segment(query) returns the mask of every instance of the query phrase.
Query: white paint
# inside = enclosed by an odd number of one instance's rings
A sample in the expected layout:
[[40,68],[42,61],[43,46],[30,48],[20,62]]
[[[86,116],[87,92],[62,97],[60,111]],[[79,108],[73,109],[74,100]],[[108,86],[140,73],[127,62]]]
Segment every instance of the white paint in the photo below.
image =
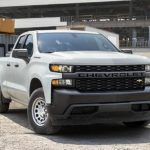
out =
[[117,41],[115,36],[108,36],[108,38],[113,44],[119,48]]
[[60,17],[48,17],[44,18],[29,18],[19,19],[15,19],[15,28],[27,28],[42,27],[53,27],[62,26],[66,26],[67,24],[67,22],[60,22]]
[[79,3],[85,3],[100,2],[107,2],[122,1],[131,1],[129,0],[0,0],[0,7],[4,7],[19,6],[25,6],[40,5],[45,5],[60,4],[64,4]]

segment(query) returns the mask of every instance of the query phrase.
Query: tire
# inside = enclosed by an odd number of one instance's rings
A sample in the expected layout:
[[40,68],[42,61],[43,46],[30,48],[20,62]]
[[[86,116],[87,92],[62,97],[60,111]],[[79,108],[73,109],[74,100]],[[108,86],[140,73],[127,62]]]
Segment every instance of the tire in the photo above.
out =
[[1,89],[0,92],[0,113],[7,113],[9,109],[10,102],[8,102],[8,99],[5,103],[5,99],[2,94]]
[[39,134],[54,134],[60,131],[60,127],[58,126],[53,126],[52,123],[50,115],[47,111],[44,95],[43,89],[41,88],[39,88],[35,90],[32,94],[30,98],[30,101],[28,107],[28,112],[27,110],[28,115],[28,119],[31,126],[34,131]]
[[137,121],[135,122],[124,122],[124,126],[125,125],[128,127],[133,127],[131,128],[135,127],[133,128],[138,128],[147,126],[150,122],[150,121]]

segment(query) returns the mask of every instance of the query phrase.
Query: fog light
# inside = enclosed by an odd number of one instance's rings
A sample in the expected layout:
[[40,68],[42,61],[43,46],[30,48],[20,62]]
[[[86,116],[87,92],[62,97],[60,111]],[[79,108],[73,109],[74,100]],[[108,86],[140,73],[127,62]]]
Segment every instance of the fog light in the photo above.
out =
[[54,86],[58,86],[59,84],[59,80],[52,80],[52,85]]
[[73,85],[73,80],[69,79],[55,79],[53,80],[52,81],[52,85],[54,86],[56,86],[65,87],[63,86],[68,87],[72,87]]

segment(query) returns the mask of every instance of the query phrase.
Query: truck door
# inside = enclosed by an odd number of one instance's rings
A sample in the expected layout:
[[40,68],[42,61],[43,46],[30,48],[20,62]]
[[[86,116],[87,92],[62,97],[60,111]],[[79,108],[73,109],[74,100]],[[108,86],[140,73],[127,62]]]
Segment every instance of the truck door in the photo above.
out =
[[[11,68],[13,76],[13,81],[14,87],[11,91],[11,95],[17,100],[21,101],[26,104],[28,100],[28,83],[27,85],[28,81],[27,82],[28,78],[28,70],[29,62],[28,64],[25,60],[17,58],[14,58],[12,62],[12,66]],[[27,49],[28,51],[28,56],[31,57],[33,52],[33,39],[32,35],[26,35],[25,39],[21,47],[23,49]]]
[[[10,68],[9,64],[8,60],[9,62],[8,58],[6,58],[2,60],[4,61],[2,63],[1,61],[0,68],[1,84],[1,89],[3,93],[3,94],[5,97],[9,97],[7,87],[7,80],[8,80],[12,77],[8,75],[10,74]],[[6,53],[6,48],[5,44],[2,44],[1,42],[0,47],[0,57],[5,57]]]
[[[14,64],[16,63],[16,59],[18,59],[13,57],[12,58],[13,54],[9,59],[7,66],[9,67],[9,73],[8,71],[9,75],[9,78],[7,80],[7,87],[9,95],[13,98],[17,97],[15,95],[16,91],[18,88],[15,82],[15,80],[16,76],[15,78],[16,72],[15,74],[16,68]],[[26,38],[25,34],[24,36],[21,36],[18,41],[14,49],[21,49],[23,46],[26,39]]]

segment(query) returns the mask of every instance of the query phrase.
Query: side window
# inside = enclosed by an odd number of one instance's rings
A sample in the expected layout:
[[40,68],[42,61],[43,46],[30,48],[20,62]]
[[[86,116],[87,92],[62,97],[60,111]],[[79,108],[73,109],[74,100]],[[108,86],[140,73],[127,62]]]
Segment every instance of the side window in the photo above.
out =
[[21,36],[15,48],[15,49],[19,49],[23,48],[24,42],[25,42],[26,36]]
[[33,53],[33,36],[32,35],[28,35],[28,36],[25,43],[23,48],[27,49],[28,51],[28,56],[31,57]]

